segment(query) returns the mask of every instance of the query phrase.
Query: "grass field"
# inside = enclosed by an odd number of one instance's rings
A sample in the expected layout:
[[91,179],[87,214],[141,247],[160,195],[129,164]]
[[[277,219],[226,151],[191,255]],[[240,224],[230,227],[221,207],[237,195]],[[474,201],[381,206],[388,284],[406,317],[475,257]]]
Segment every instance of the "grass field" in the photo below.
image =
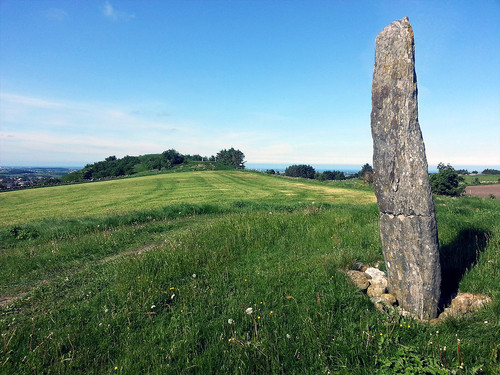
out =
[[373,265],[383,260],[378,233],[378,211],[372,190],[358,182],[343,183],[308,181],[241,171],[208,171],[165,174],[86,184],[0,193],[0,288],[1,374],[40,373],[204,374],[208,373],[263,374],[364,374],[423,373],[496,374],[499,368],[500,330],[500,203],[476,198],[435,198],[443,266],[456,290],[487,294],[494,300],[487,308],[460,319],[451,319],[434,326],[390,313],[381,313],[349,283],[343,271],[359,261]]
[[478,180],[479,182],[480,183],[486,184],[499,183],[500,181],[500,175],[488,174],[479,174],[477,175],[463,175],[464,181],[467,184],[476,184]]

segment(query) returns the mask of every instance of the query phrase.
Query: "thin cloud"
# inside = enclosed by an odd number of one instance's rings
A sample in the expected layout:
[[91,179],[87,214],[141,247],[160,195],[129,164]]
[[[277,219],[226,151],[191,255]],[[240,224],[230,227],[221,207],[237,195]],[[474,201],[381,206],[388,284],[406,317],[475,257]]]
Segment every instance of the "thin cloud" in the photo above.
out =
[[68,15],[67,12],[61,9],[57,8],[53,8],[46,10],[44,13],[45,18],[51,21],[61,21],[65,19]]
[[114,21],[128,21],[136,17],[134,14],[130,14],[122,11],[118,11],[111,5],[109,1],[106,1],[103,7],[103,15],[108,18]]

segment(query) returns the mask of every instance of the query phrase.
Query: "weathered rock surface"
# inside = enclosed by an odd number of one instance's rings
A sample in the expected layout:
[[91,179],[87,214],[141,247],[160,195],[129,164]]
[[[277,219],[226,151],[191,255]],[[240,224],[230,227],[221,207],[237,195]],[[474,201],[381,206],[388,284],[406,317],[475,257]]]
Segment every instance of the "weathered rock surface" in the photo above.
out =
[[430,319],[436,317],[440,291],[441,276],[440,271],[437,230],[434,206],[428,176],[428,166],[425,153],[425,148],[418,120],[417,87],[414,54],[415,50],[413,32],[407,17],[389,24],[377,37],[375,43],[375,63],[373,75],[371,125],[374,149],[373,163],[374,167],[374,186],[380,213],[380,233],[388,275],[388,289],[395,297],[402,308],[411,312],[421,319]]
[[364,272],[354,270],[350,270],[346,272],[350,278],[357,288],[361,290],[366,290],[369,286],[370,284],[369,279],[369,275],[368,275]]
[[482,308],[485,305],[491,302],[491,298],[487,296],[481,295],[476,295],[469,293],[459,293],[452,301],[449,307],[445,309],[439,317],[440,319],[448,317],[459,317],[478,310]]
[[397,303],[396,298],[391,294],[387,293],[380,295],[381,301],[381,302],[388,306],[392,306],[396,304]]

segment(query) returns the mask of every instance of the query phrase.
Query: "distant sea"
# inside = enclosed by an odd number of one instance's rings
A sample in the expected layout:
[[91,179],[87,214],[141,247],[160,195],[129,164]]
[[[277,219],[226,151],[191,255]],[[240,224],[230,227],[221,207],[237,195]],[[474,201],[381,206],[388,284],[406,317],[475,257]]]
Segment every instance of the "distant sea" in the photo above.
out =
[[[346,173],[358,173],[361,169],[362,165],[344,164],[310,164],[317,172],[332,171],[340,171]],[[283,172],[289,166],[295,164],[306,164],[308,163],[245,163],[245,168],[263,171],[270,169]],[[452,165],[456,170],[461,169],[465,169],[470,172],[477,171],[480,173],[485,169],[495,169],[500,170],[500,166],[493,166],[463,165]],[[429,173],[438,173],[437,165],[429,165]]]

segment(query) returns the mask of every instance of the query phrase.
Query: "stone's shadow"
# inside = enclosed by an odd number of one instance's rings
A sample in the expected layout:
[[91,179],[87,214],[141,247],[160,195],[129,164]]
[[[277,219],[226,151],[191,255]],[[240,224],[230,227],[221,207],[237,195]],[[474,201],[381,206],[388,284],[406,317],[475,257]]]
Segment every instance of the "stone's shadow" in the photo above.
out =
[[442,277],[441,286],[441,296],[438,307],[439,311],[443,311],[446,306],[450,304],[452,299],[457,295],[459,284],[464,274],[476,264],[479,258],[481,252],[483,252],[487,245],[491,234],[488,231],[474,228],[467,229],[462,229],[451,243],[441,246],[440,251],[440,260]]

